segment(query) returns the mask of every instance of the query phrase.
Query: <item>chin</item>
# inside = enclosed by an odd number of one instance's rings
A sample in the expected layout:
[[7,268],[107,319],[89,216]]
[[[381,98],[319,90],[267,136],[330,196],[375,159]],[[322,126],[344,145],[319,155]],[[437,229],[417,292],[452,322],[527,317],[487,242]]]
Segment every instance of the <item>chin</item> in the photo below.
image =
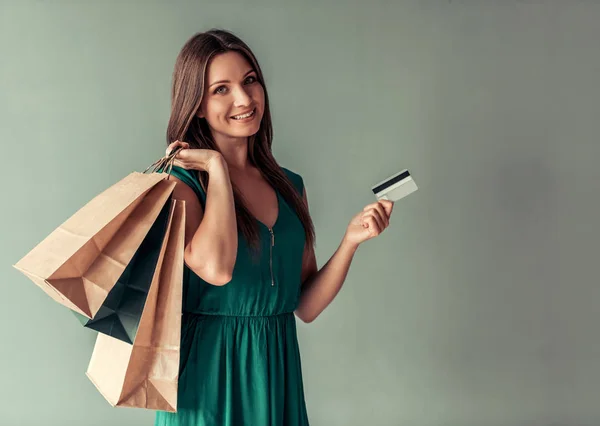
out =
[[248,137],[254,135],[259,132],[260,126],[260,121],[259,124],[254,126],[248,126],[245,128],[239,129],[235,129],[235,130],[230,132],[230,136],[237,137]]

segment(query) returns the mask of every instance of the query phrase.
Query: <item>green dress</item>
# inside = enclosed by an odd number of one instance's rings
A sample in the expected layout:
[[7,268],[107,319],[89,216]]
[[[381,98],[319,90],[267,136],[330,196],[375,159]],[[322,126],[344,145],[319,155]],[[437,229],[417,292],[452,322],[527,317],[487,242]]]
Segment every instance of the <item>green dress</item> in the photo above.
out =
[[[277,190],[279,215],[272,229],[257,220],[260,231],[260,259],[250,257],[249,246],[242,233],[238,231],[238,251],[231,281],[222,287],[208,284],[186,266],[184,270],[184,280],[181,353],[177,413],[157,411],[154,426],[304,426],[309,425],[304,397],[300,357],[294,311],[298,304],[301,286],[301,271],[305,237],[303,226],[295,212]],[[200,185],[196,172],[173,166],[172,174],[194,189],[204,209],[206,196]],[[282,168],[301,195],[303,192],[303,181],[301,176]]]

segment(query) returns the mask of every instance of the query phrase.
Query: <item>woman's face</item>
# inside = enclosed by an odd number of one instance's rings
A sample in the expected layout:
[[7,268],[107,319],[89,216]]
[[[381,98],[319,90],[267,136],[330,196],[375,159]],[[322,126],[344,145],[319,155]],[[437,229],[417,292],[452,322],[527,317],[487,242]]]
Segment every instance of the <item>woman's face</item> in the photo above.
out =
[[264,111],[264,91],[262,85],[258,82],[256,73],[246,59],[238,52],[229,52],[219,54],[212,58],[208,65],[205,82],[204,94],[198,116],[206,119],[215,140],[222,138],[243,138],[253,135],[258,132]]

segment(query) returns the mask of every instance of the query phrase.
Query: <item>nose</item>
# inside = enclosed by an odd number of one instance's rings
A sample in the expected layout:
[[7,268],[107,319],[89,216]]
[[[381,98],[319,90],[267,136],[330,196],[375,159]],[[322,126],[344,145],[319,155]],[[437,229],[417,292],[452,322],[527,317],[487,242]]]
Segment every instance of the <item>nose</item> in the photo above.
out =
[[233,91],[234,99],[234,103],[235,107],[245,107],[251,104],[252,100],[251,96],[249,94],[245,89],[244,87],[236,87]]

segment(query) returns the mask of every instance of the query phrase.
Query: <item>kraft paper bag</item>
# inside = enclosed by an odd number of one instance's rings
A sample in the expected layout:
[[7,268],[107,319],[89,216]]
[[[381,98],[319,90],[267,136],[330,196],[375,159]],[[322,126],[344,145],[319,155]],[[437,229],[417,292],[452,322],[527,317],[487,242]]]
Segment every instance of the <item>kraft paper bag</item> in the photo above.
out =
[[165,205],[123,273],[109,293],[104,302],[92,320],[75,312],[84,326],[116,338],[128,343],[133,343],[136,336],[144,306],[158,261],[162,244],[165,237],[170,211],[171,200]]
[[175,412],[177,408],[177,390],[179,369],[184,259],[185,215],[185,205],[183,200],[173,200],[167,229],[155,271],[145,303],[138,329],[133,345],[99,332],[86,374],[104,397],[112,406],[144,408],[148,409]]
[[169,173],[145,173],[133,172],[94,198],[56,229],[13,266],[27,276],[57,302],[90,319],[94,317],[135,253],[173,191],[176,182],[168,179]]

